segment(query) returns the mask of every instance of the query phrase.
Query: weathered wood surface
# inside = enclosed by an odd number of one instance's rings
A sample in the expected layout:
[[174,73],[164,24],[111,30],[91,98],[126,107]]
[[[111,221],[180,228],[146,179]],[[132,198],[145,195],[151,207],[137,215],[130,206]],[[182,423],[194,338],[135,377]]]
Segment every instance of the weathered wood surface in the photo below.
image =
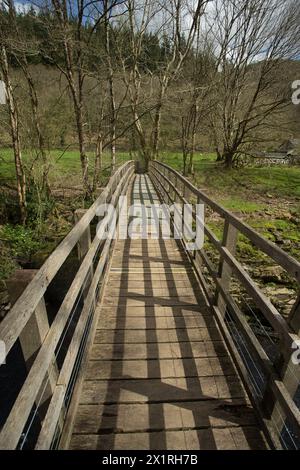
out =
[[[102,304],[98,308],[99,319],[82,386],[69,449],[262,449],[267,447],[255,414],[237,373],[211,311],[205,300],[187,256],[174,240],[117,240]],[[132,197],[150,201],[153,189],[144,176],[136,176]]]

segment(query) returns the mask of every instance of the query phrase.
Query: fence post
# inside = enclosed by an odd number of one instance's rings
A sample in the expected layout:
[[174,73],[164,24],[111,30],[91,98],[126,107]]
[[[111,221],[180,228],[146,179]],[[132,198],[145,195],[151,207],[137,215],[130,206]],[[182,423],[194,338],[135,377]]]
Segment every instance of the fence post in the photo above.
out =
[[299,293],[296,301],[290,313],[289,317],[288,322],[291,327],[295,332],[300,330],[300,293]]
[[[88,226],[82,235],[77,244],[78,258],[80,262],[81,262],[89,250],[91,243],[91,237],[90,224]],[[83,293],[84,299],[88,293],[89,287],[92,281],[94,273],[94,269],[92,263],[91,266],[86,277],[85,285],[83,289]],[[74,220],[75,226],[79,221],[83,217],[87,210],[85,209],[77,209],[74,213]]]
[[[223,238],[222,242],[222,246],[229,250],[231,254],[235,255],[238,235],[237,229],[225,218],[224,225]],[[219,268],[219,277],[222,285],[226,291],[230,289],[232,269],[231,268],[221,255],[220,259]],[[226,310],[226,303],[223,298],[219,290],[216,286],[215,300],[215,304],[218,308],[222,315],[225,316]]]
[[[197,196],[196,205],[200,205],[201,203],[204,207],[204,215],[203,224],[205,224],[205,205],[199,194]],[[199,267],[201,267],[203,263],[203,261],[201,256],[202,255],[198,256],[198,260],[197,262]],[[199,250],[195,249],[193,253],[193,257],[195,261],[197,258],[197,253],[203,249],[203,248]],[[204,226],[200,229],[203,230],[203,233],[205,237]],[[197,206],[195,208],[195,215],[197,215]],[[196,231],[197,229],[197,219],[195,219],[196,221]]]
[[[25,363],[28,370],[30,370],[32,364],[49,330],[49,324],[44,296],[42,298],[31,316],[19,337],[21,347]],[[39,409],[39,415],[41,419],[44,417],[46,405],[54,390],[58,376],[58,368],[54,360],[46,375],[36,399]],[[38,270],[16,270],[13,277],[6,282],[9,294],[11,305],[13,305],[21,295]]]
[[[293,360],[293,354],[296,353],[296,359],[300,358],[297,348],[299,352],[300,345],[295,345],[295,349],[287,350],[283,340],[281,343],[281,353],[275,365],[276,368],[281,379],[292,399],[294,399],[295,395],[298,391],[300,378],[300,364]],[[286,417],[276,399],[269,386],[267,386],[264,398],[264,403],[269,413],[270,419],[275,425],[275,426],[279,431],[279,438],[284,428],[284,426]],[[299,336],[300,332],[300,293],[291,311],[289,318],[289,323],[294,332]],[[300,438],[299,431],[291,429],[290,433],[296,432],[298,438]]]

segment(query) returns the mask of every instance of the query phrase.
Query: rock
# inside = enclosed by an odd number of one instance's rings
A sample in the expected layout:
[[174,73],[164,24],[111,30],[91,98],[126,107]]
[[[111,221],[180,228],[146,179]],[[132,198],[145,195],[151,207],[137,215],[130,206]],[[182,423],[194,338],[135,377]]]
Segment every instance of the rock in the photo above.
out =
[[257,277],[261,278],[264,283],[269,283],[273,282],[277,283],[282,281],[284,277],[285,273],[285,271],[282,267],[278,266],[270,266],[259,270]]
[[286,296],[290,297],[291,295],[295,295],[295,292],[293,290],[286,288],[275,288],[275,291],[276,295]]
[[280,234],[277,232],[273,232],[273,236],[274,234],[276,244],[282,245],[284,244],[284,240],[281,238],[281,234]]
[[274,306],[281,311],[285,311],[283,312],[290,311],[295,301],[295,299],[296,295],[294,290],[283,287],[281,288],[269,286],[265,288],[264,287],[264,292],[270,299]]
[[290,220],[292,217],[291,213],[286,211],[281,211],[283,212],[279,212],[274,219],[279,220],[283,219]]

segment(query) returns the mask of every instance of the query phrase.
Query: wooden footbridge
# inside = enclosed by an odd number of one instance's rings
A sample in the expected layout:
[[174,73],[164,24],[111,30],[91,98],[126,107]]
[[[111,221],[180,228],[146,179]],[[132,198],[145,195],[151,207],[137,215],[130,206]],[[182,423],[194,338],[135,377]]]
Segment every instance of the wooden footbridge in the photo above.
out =
[[[28,284],[0,325],[0,338],[7,348],[7,367],[21,355],[27,370],[10,393],[3,413],[0,448],[5,449],[212,449],[300,449],[300,399],[298,354],[300,317],[300,303],[297,297],[288,318],[283,316],[250,275],[240,258],[238,239],[247,238],[259,252],[263,263],[271,262],[282,267],[299,287],[300,264],[208,197],[177,172],[164,164],[155,161],[150,163],[148,174],[136,174],[134,162],[127,162],[116,171],[106,188],[90,209],[77,212],[75,226]],[[129,203],[146,211],[163,203],[169,206],[176,203],[173,214],[163,213],[172,220],[174,231],[179,219],[176,215],[182,204],[204,203],[206,214],[214,215],[221,237],[217,235],[204,223],[205,245],[201,250],[186,250],[187,237],[180,240],[168,239],[160,232],[154,237],[145,237],[134,223],[134,213],[124,220],[120,200],[127,193]],[[47,293],[76,250],[80,261],[69,284],[65,286],[63,301],[54,313],[48,304]],[[113,212],[99,213],[99,207],[105,203],[116,208],[119,236],[115,239],[101,236],[114,216]],[[250,303],[251,314],[243,314],[239,295]],[[120,236],[127,228],[128,222],[132,222],[132,237]],[[195,211],[191,210],[194,221],[204,224]],[[239,284],[238,294],[231,288]]]

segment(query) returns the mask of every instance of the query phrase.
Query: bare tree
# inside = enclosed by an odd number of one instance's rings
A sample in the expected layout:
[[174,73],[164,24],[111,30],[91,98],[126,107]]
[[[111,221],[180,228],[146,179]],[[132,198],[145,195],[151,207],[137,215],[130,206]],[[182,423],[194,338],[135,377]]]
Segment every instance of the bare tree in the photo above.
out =
[[10,31],[11,19],[10,12],[5,9],[1,11],[0,40],[0,68],[3,82],[5,84],[8,108],[10,126],[10,130],[14,155],[18,201],[20,210],[21,222],[25,224],[27,216],[26,187],[26,178],[21,149],[20,132],[20,123],[17,102],[14,91],[8,59],[9,39],[8,32]]
[[111,154],[111,172],[113,172],[115,168],[116,162],[116,146],[115,148],[116,140],[116,104],[115,100],[114,77],[114,72],[111,55],[111,31],[109,19],[110,14],[109,7],[109,0],[105,0],[104,4],[105,12],[105,46],[107,69],[107,76],[109,92],[110,114],[110,132],[111,142],[110,146]]
[[13,0],[4,0],[6,4],[10,20],[10,32],[9,37],[11,54],[21,68],[27,83],[32,113],[32,119],[37,141],[37,155],[32,164],[32,168],[37,161],[42,168],[42,184],[41,182],[42,191],[50,191],[50,187],[48,181],[49,165],[46,152],[45,142],[40,122],[40,107],[39,98],[36,89],[36,85],[29,66],[27,56],[32,57],[38,55],[38,44],[35,44],[33,40],[28,44],[28,38],[24,37],[18,25],[17,18],[17,14]]
[[[142,74],[140,70],[139,62],[142,52],[143,40],[150,22],[155,10],[151,6],[150,0],[146,0],[142,2],[139,0],[127,0],[126,5],[127,13],[125,18],[119,26],[119,30],[122,32],[117,39],[116,43],[118,50],[118,57],[122,67],[123,73],[123,78],[125,85],[128,90],[128,96],[136,134],[138,137],[140,149],[143,156],[146,161],[149,159],[149,152],[146,134],[142,122],[140,114],[140,110],[143,100],[141,95],[142,81]],[[128,47],[124,48],[124,39],[128,41]]]
[[215,78],[215,71],[216,61],[206,32],[199,26],[195,43],[191,57],[185,67],[183,74],[185,84],[184,88],[181,92],[183,96],[183,101],[181,121],[181,141],[183,156],[183,175],[194,174],[194,158],[196,147],[197,136],[201,126],[203,131],[207,126],[207,121],[212,111],[209,97],[211,93]]
[[[124,57],[122,46],[120,48],[125,82],[129,90],[129,100],[142,155],[146,161],[152,158],[156,158],[158,154],[161,129],[161,120],[162,110],[169,86],[177,78],[190,51],[196,34],[200,19],[208,2],[207,0],[200,0],[193,2],[178,0],[152,1],[128,0],[126,3],[128,11],[127,20],[124,25],[128,38],[130,54]],[[164,41],[168,41],[165,52],[155,66],[155,72],[147,67],[143,56],[144,52],[143,48],[146,35],[151,31],[158,39],[163,52]],[[140,117],[141,110],[145,111],[147,105],[151,124],[147,121],[146,128]]]
[[210,20],[214,26],[213,33],[219,65],[214,92],[211,97],[214,107],[214,112],[211,118],[211,129],[218,155],[224,160],[226,166],[231,167],[236,159],[247,152],[259,139],[264,139],[269,127],[274,125],[273,120],[289,103],[289,96],[278,82],[279,74],[284,60],[299,56],[300,20],[300,6],[298,0],[215,0],[214,9]]
[[[171,53],[166,56],[164,61],[161,63],[157,74],[159,83],[159,88],[155,111],[152,134],[152,158],[158,157],[159,144],[161,129],[161,113],[167,91],[170,85],[178,76],[191,49],[200,27],[200,21],[205,11],[208,0],[200,0],[191,2],[180,0],[170,0],[163,3],[163,23],[161,26],[161,30],[169,39]],[[195,103],[195,107],[193,111],[197,113],[197,103]]]
[[[86,191],[89,191],[88,158],[86,151],[86,145],[84,115],[83,90],[85,77],[84,60],[84,47],[82,35],[84,26],[83,24],[85,4],[83,0],[77,3],[78,11],[74,12],[74,5],[70,4],[65,0],[51,0],[55,13],[57,25],[57,39],[63,50],[65,68],[56,62],[56,64],[62,72],[67,78],[73,101],[77,130],[82,173],[83,184]],[[50,23],[48,32],[54,24]],[[70,21],[75,18],[75,24]]]

